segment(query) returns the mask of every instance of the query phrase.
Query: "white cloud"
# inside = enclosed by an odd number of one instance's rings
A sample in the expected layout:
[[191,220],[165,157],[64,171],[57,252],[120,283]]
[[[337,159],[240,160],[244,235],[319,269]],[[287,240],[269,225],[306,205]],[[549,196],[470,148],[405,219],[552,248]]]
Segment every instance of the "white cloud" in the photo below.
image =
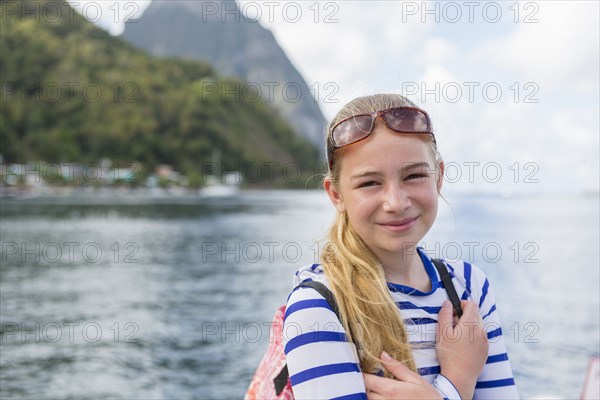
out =
[[492,38],[481,43],[475,54],[479,61],[489,59],[501,66],[508,67],[525,78],[539,83],[545,90],[564,91],[575,90],[582,93],[596,93],[599,85],[599,56],[600,52],[599,37],[599,3],[594,1],[557,1],[555,2],[537,2],[540,11],[536,13],[537,23],[520,23],[517,28],[504,37]]
[[424,83],[428,87],[434,87],[438,83],[442,86],[448,83],[457,81],[457,77],[449,70],[441,64],[429,64],[419,81]]
[[[310,86],[317,85],[325,95],[332,91],[323,90],[325,84],[332,82],[339,88],[334,97],[337,103],[323,103],[324,95],[319,99],[327,118],[331,118],[340,106],[355,97],[375,91],[390,91],[393,86],[407,77],[406,67],[410,65],[410,55],[430,33],[432,24],[423,23],[416,19],[400,24],[402,10],[400,2],[381,1],[363,2],[301,2],[303,18],[294,23],[289,23],[283,18],[275,18],[273,23],[261,20],[262,24],[272,30],[278,41]],[[336,23],[325,23],[326,16],[337,19]],[[319,17],[315,18],[315,4],[319,4]],[[326,4],[336,4],[327,8]]]
[[[462,173],[467,172],[467,163],[478,163],[474,183],[464,179],[453,185],[458,190],[488,190],[495,191],[509,187],[515,192],[565,191],[598,190],[600,168],[598,154],[600,146],[598,136],[599,126],[597,109],[592,105],[586,108],[568,108],[552,113],[537,104],[516,103],[507,99],[494,104],[451,104],[441,103],[432,115],[444,160],[462,165]],[[494,162],[501,166],[503,177],[499,184],[491,184],[482,175],[483,166]],[[532,179],[540,182],[532,184]]]
[[113,35],[119,35],[123,32],[125,21],[134,18],[138,18],[150,4],[152,0],[136,0],[134,1],[128,0],[98,1],[94,0],[68,0],[71,6],[87,19],[99,25],[108,31]]
[[598,108],[592,106],[587,108],[565,109],[553,116],[550,120],[550,127],[547,137],[548,145],[546,149],[553,162],[555,169],[562,178],[562,184],[582,187],[588,190],[599,190],[599,173],[600,169],[599,160],[600,143],[598,134],[600,130]]
[[550,120],[551,127],[563,142],[570,143],[574,145],[589,148],[595,146],[598,150],[598,133],[599,129],[598,114],[598,109],[586,108],[584,109],[566,109],[552,116]]
[[459,52],[456,46],[446,39],[438,37],[432,37],[425,42],[422,52],[412,58],[412,60],[415,64],[427,66],[433,63],[443,63],[456,57]]

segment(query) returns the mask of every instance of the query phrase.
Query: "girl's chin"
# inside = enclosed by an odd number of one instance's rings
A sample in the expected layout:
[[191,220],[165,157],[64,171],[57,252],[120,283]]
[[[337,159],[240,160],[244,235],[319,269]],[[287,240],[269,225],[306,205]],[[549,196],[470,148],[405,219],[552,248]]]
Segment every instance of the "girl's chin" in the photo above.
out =
[[416,237],[412,237],[412,234],[411,237],[407,237],[400,240],[383,240],[376,243],[371,243],[369,247],[375,246],[375,247],[388,253],[399,254],[416,254],[416,248],[423,236]]

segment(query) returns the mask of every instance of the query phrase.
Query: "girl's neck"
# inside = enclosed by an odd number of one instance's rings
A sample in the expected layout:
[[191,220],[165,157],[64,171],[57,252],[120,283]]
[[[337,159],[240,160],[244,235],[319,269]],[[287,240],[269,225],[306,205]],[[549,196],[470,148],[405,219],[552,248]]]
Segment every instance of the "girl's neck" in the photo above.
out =
[[420,256],[416,250],[413,252],[409,251],[399,255],[395,255],[391,260],[382,260],[382,264],[387,282],[411,287],[423,292],[429,292],[431,289],[431,283],[428,275],[424,267]]

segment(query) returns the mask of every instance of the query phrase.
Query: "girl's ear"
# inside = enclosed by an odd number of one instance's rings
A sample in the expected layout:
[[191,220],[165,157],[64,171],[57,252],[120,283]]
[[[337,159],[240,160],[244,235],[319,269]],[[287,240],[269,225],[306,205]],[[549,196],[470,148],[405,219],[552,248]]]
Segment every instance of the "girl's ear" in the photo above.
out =
[[345,213],[345,207],[343,199],[340,193],[336,189],[330,177],[324,179],[323,185],[325,190],[326,191],[331,202],[335,207],[339,213]]
[[443,182],[445,167],[445,166],[444,162],[440,160],[438,166],[437,182],[436,182],[438,194],[441,193],[441,190]]

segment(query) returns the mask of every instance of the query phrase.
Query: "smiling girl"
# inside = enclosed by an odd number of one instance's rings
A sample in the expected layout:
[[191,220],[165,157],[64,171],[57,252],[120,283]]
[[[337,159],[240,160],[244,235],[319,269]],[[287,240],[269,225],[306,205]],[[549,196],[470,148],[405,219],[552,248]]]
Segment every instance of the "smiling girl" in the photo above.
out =
[[339,319],[325,298],[311,287],[297,287],[289,296],[283,332],[286,358],[295,398],[377,399],[390,398],[443,398],[510,399],[518,397],[500,326],[500,321],[488,280],[478,268],[466,262],[445,262],[461,301],[463,316],[453,316],[447,293],[431,260],[417,244],[431,228],[436,218],[445,165],[438,151],[429,115],[401,95],[379,94],[355,99],[343,107],[331,122],[327,130],[327,150],[329,171],[324,180],[324,187],[337,213],[319,264],[303,267],[295,274],[295,286],[306,279],[324,283],[333,293],[339,309]]

